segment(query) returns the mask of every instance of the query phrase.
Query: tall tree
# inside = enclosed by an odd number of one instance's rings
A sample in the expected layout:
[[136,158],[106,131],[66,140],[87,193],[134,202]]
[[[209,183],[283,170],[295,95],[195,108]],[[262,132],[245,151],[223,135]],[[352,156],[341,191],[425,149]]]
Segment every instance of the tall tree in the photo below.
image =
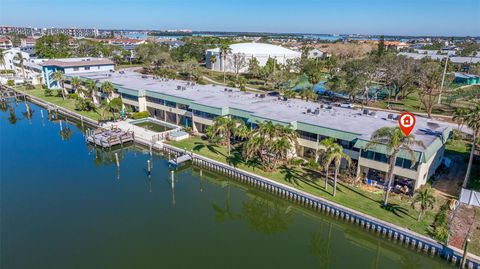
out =
[[[329,153],[330,152],[334,150],[335,146],[335,139],[333,138],[327,138],[319,142],[320,150],[323,154],[322,155],[322,159],[326,159],[325,158]],[[323,162],[322,160],[322,166],[325,172],[325,178],[324,187],[326,191],[328,188],[328,179],[330,164],[332,163],[328,162]],[[319,155],[315,157],[318,159]]]
[[71,80],[71,85],[74,91],[77,92],[82,83],[82,80],[78,77],[73,77]]
[[64,34],[58,34],[56,35],[46,35],[41,37],[36,40],[35,50],[37,57],[42,58],[64,58],[70,56],[69,37]]
[[228,156],[230,156],[231,150],[231,137],[237,135],[237,131],[244,127],[244,122],[238,119],[226,116],[221,116],[223,117],[218,117],[214,119],[214,124],[210,127],[211,129],[209,133],[212,135],[220,137],[227,144],[228,152]]
[[[420,97],[421,102],[425,109],[430,119],[432,112],[434,107],[437,103],[437,100],[441,91],[441,87],[443,72],[441,65],[437,62],[429,61],[423,61],[418,67],[416,71],[418,75],[416,82],[417,86],[418,85]],[[445,77],[445,81],[449,81],[454,77],[450,76]]]
[[385,52],[385,39],[383,35],[380,38],[380,39],[378,43],[377,52],[377,56],[380,57],[384,56]]
[[258,78],[261,76],[262,69],[261,68],[259,64],[259,62],[257,58],[255,57],[253,57],[249,59],[248,71],[253,77]]
[[60,88],[61,88],[62,97],[65,101],[65,95],[66,97],[64,84],[65,78],[65,76],[63,72],[58,70],[54,72],[52,78],[58,83]]
[[238,78],[241,71],[248,65],[244,54],[239,53],[235,53],[234,55],[233,53],[232,65],[235,75],[235,81],[238,82]]
[[465,177],[462,185],[465,189],[467,187],[471,172],[475,150],[478,142],[477,140],[480,135],[480,103],[478,103],[472,108],[468,109],[465,116],[464,117],[464,121],[467,126],[471,128],[473,132],[472,135],[473,136],[471,150],[469,158],[469,160]]
[[13,59],[14,61],[18,61],[19,64],[22,71],[23,77],[25,80],[26,78],[25,66],[24,66],[26,58],[23,56],[22,52],[17,52],[19,53],[16,53]]
[[409,136],[405,136],[402,131],[399,127],[382,127],[374,132],[371,137],[371,141],[367,145],[365,149],[366,150],[374,149],[380,145],[386,147],[386,152],[388,156],[388,162],[389,166],[386,180],[386,184],[384,200],[384,206],[388,206],[388,199],[394,179],[394,170],[397,159],[397,157],[401,150],[404,150],[411,156],[412,166],[416,164],[417,160],[412,146],[417,145],[426,148],[422,141],[415,140],[415,136],[411,134]]
[[231,53],[232,51],[229,45],[227,44],[222,44],[219,49],[220,53],[222,70],[223,72],[223,82],[225,85],[226,81],[226,60],[227,55]]
[[417,89],[414,84],[416,77],[416,63],[414,59],[402,55],[388,54],[383,57],[380,66],[383,70],[382,78],[390,93],[394,98],[396,102],[400,96],[404,98],[415,91]]
[[347,154],[343,152],[343,147],[338,144],[334,143],[331,148],[327,151],[323,159],[323,166],[327,168],[326,169],[328,172],[328,167],[333,163],[335,167],[334,177],[333,194],[334,198],[336,195],[337,177],[341,164],[341,162],[344,158],[349,166],[351,162],[351,158]]
[[113,92],[114,94],[115,89],[114,85],[109,81],[105,81],[101,84],[100,88],[104,94],[106,94],[107,101],[110,102]]
[[243,152],[245,159],[249,160],[257,157],[261,162],[265,170],[270,171],[275,170],[280,163],[287,161],[289,157],[294,151],[298,142],[297,141],[297,132],[290,126],[285,126],[278,124],[274,124],[270,121],[258,123],[258,128],[254,129],[246,142],[243,146]]

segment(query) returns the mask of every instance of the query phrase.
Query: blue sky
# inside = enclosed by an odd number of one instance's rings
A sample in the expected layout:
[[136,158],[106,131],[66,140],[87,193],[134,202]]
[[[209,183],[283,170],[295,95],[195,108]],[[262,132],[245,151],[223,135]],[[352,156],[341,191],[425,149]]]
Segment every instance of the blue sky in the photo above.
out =
[[114,28],[145,29],[171,29],[186,28],[195,30],[234,31],[297,32],[308,33],[351,33],[374,34],[429,35],[480,35],[480,0],[270,0],[226,0],[222,1],[206,0],[79,0],[72,1],[59,0],[0,0],[0,24],[42,27],[92,27],[106,29]]

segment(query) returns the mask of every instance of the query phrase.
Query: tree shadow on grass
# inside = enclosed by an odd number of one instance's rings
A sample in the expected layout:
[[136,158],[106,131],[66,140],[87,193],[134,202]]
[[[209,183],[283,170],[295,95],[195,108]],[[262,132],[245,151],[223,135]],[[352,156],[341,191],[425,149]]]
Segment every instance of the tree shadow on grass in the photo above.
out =
[[398,217],[402,218],[405,216],[407,216],[412,217],[408,214],[408,210],[404,208],[404,207],[397,204],[390,203],[384,207],[383,202],[380,202],[381,206],[381,208],[385,209],[387,211],[392,213]]
[[284,175],[284,179],[288,182],[295,185],[299,186],[301,182],[302,183],[311,187],[318,190],[326,192],[322,187],[313,180],[312,179],[317,177],[318,179],[319,175],[317,172],[309,170],[304,170],[300,168],[292,167],[290,167],[286,165],[283,165],[279,167],[280,171],[280,173]]
[[207,143],[197,142],[193,143],[195,144],[193,148],[191,148],[195,151],[200,151],[205,148],[211,152],[218,155],[221,155],[225,157],[227,156],[221,152],[217,150],[218,146]]

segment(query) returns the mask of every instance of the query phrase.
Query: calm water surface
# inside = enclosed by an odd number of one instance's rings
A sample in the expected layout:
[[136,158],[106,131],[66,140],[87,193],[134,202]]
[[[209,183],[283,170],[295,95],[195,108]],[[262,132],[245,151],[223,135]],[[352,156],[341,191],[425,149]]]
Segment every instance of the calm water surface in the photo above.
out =
[[[59,122],[42,119],[39,106],[31,105],[33,114],[30,120],[24,101],[0,106],[0,248],[0,269],[19,268],[250,268],[450,268],[446,262],[404,248],[366,232],[354,226],[305,210],[261,192],[236,183],[224,177],[203,171],[187,166],[175,171],[173,187],[166,159],[156,155],[152,157],[141,148],[127,147],[109,152],[87,146],[79,126],[63,121],[61,133]],[[145,170],[148,158],[153,162],[152,176],[148,177]],[[120,172],[115,165],[113,152],[118,152],[121,159]]]

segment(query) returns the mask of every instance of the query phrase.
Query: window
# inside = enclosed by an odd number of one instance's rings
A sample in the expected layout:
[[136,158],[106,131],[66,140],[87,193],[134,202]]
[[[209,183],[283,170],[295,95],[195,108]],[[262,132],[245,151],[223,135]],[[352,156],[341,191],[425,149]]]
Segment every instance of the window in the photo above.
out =
[[317,134],[312,133],[299,130],[297,130],[299,138],[312,141],[317,141]]
[[165,106],[169,107],[176,108],[176,103],[174,102],[169,101],[165,100]]
[[83,69],[87,70],[90,70],[90,67],[86,67]]
[[207,112],[205,112],[194,110],[193,112],[195,116],[196,116],[207,119],[212,119],[212,120],[219,115],[212,114]]
[[136,101],[138,101],[138,97],[136,96],[123,93],[121,93],[121,95],[122,99],[126,99]]
[[79,71],[79,68],[78,67],[74,67],[73,70],[74,71]]
[[163,99],[151,97],[147,96],[146,99],[147,102],[155,103],[157,104],[164,105],[165,101]]
[[180,109],[189,111],[187,110],[189,110],[189,106],[187,105],[178,103],[178,106],[176,106]]

